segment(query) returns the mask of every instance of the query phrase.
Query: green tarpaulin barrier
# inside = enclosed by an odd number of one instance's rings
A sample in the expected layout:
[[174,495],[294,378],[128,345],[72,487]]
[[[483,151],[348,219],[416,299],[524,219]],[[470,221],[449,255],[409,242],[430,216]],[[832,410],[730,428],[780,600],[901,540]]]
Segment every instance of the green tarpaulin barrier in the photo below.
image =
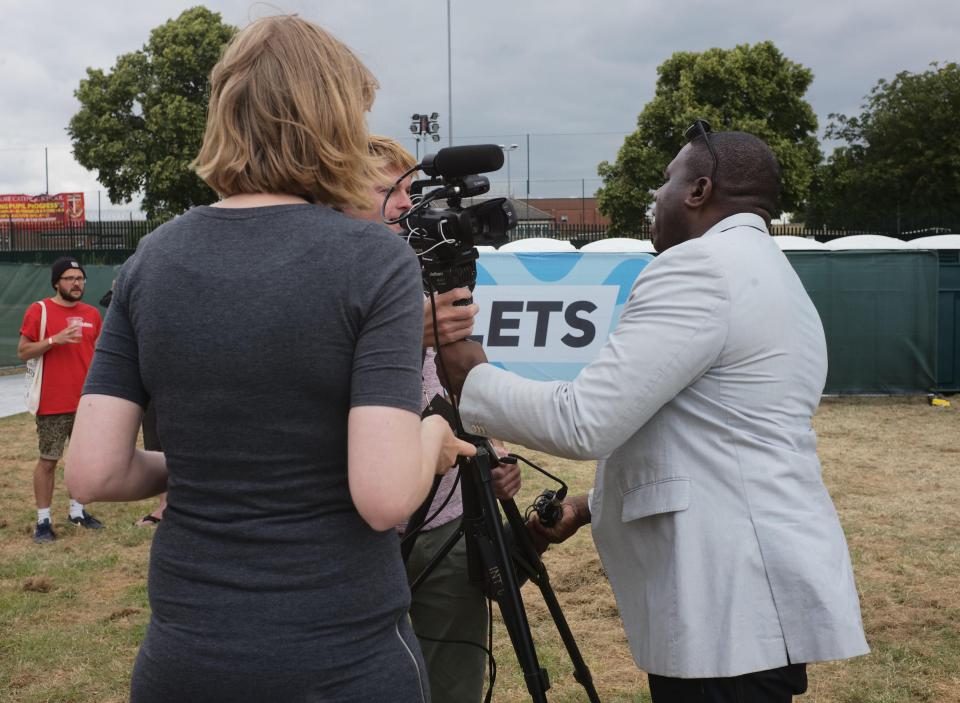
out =
[[942,250],[938,252],[940,264],[938,314],[938,345],[937,390],[944,392],[960,392],[960,250]]
[[[831,394],[907,394],[956,389],[960,382],[960,267],[945,268],[934,251],[846,251],[842,252],[800,251],[786,254],[819,311],[827,337],[829,370],[825,392]],[[20,364],[16,351],[22,318],[28,303],[51,294],[49,265],[0,263],[0,367]],[[94,305],[109,288],[119,266],[85,265],[88,278],[84,301]]]
[[924,251],[861,251],[787,252],[787,256],[811,297],[822,319],[827,341],[829,369],[825,390],[826,394],[904,394],[928,392],[936,387],[938,262],[936,252]]

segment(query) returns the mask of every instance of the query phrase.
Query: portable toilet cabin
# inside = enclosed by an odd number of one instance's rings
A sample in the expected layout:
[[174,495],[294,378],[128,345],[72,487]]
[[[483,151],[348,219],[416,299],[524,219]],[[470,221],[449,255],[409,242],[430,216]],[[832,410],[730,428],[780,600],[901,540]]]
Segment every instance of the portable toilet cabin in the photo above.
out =
[[795,243],[801,249],[788,249],[790,242],[781,243],[787,257],[818,310],[827,337],[828,371],[824,392],[828,394],[911,394],[928,393],[937,386],[937,291],[938,265],[936,253],[908,248],[902,240],[876,235],[858,235],[838,238],[819,247],[809,242]]
[[579,251],[585,252],[630,253],[636,252],[645,253],[656,253],[651,241],[631,238],[607,238],[584,244]]
[[937,251],[939,261],[938,316],[937,391],[951,393],[960,392],[960,234],[945,234],[915,239],[907,243],[910,248]]
[[517,253],[521,252],[530,253],[567,252],[576,251],[576,249],[569,241],[550,238],[533,237],[533,238],[518,239],[504,244],[498,248],[498,252],[510,252]]

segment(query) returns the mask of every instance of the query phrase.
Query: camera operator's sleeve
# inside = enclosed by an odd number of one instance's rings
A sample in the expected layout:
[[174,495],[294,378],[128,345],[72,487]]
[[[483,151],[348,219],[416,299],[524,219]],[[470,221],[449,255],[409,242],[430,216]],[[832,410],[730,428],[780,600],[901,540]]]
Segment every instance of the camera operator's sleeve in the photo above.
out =
[[351,279],[352,287],[363,298],[362,317],[354,354],[351,387],[351,407],[376,405],[406,409],[418,414],[421,409],[421,354],[423,305],[422,288],[419,265],[413,250],[399,237],[378,226],[362,233],[370,240],[355,264]]
[[571,382],[541,382],[528,380],[485,363],[470,371],[463,389],[460,411],[465,425],[482,427],[489,435],[569,458],[594,459],[607,456],[646,423],[660,408],[711,367],[722,350],[726,335],[730,301],[726,281],[702,247],[675,248],[656,259],[639,275],[617,325],[594,360]]

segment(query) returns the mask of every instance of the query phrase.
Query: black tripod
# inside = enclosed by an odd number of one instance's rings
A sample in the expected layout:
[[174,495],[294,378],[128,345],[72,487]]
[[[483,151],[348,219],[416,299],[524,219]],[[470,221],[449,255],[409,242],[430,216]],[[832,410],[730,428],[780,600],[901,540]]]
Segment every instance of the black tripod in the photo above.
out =
[[[528,578],[538,586],[574,667],[574,679],[583,686],[591,703],[600,703],[590,673],[581,655],[551,586],[546,569],[528,535],[520,512],[512,499],[499,501],[507,522],[505,527],[493,490],[491,472],[501,461],[485,437],[461,434],[461,438],[477,446],[476,457],[462,458],[458,463],[463,503],[463,514],[460,529],[452,535],[411,584],[411,590],[415,590],[447,554],[461,536],[466,540],[469,579],[481,585],[486,597],[497,603],[524,676],[532,701],[547,703],[546,692],[550,686],[547,673],[539,664],[520,592],[521,577]],[[418,529],[412,520],[410,528]]]

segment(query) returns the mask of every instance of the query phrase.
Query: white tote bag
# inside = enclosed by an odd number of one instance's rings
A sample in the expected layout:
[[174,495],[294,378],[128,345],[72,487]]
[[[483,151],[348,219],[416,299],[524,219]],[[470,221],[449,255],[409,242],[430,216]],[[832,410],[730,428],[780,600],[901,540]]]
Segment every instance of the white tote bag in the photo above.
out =
[[[44,354],[36,358],[28,360],[26,364],[24,398],[27,409],[31,414],[36,415],[39,407],[41,391]],[[45,340],[47,313],[44,301],[39,301],[42,310],[41,317],[39,340]]]

